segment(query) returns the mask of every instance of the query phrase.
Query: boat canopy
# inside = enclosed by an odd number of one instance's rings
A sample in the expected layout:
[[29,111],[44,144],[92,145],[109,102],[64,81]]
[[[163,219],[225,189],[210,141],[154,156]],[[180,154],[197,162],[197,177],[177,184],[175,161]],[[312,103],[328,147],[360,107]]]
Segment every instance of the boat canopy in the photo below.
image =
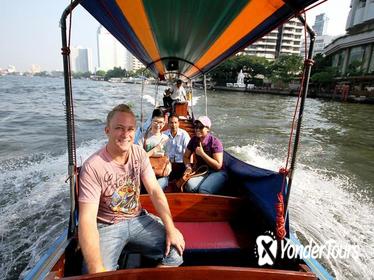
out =
[[208,72],[227,58],[243,49],[307,7],[318,0],[186,0],[82,0],[81,5],[122,44],[137,58],[157,76],[162,79],[166,73],[174,72],[190,79]]

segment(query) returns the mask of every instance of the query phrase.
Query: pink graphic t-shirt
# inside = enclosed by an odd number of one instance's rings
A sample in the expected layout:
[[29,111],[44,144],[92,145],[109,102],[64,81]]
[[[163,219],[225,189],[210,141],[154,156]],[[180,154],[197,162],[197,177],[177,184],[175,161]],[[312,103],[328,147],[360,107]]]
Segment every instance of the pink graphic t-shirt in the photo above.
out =
[[139,200],[141,180],[148,176],[154,175],[150,162],[143,148],[137,145],[133,144],[129,151],[129,156],[126,164],[122,165],[115,162],[107,151],[105,147],[98,151],[85,161],[80,172],[79,197],[77,201],[87,203],[95,203],[99,204],[97,219],[101,222],[113,224],[138,215],[142,209]]

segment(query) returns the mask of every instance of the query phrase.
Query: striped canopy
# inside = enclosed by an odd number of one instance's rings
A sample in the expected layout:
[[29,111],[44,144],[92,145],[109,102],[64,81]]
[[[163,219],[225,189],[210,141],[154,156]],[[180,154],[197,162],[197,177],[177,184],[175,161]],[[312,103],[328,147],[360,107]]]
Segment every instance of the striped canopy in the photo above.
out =
[[188,78],[193,78],[209,71],[227,58],[236,53],[266,34],[317,0],[187,0],[183,1],[179,0],[82,0],[81,5],[92,15],[137,58],[147,67],[161,78],[168,72],[176,72]]

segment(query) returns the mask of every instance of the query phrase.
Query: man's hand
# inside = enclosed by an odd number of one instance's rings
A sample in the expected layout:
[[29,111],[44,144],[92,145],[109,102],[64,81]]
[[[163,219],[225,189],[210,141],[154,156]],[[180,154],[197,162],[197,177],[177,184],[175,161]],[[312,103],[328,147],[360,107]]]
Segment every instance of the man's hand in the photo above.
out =
[[205,154],[205,150],[204,152],[201,142],[200,141],[199,145],[195,150],[196,155],[201,156],[201,157]]
[[165,256],[167,256],[169,255],[171,246],[174,246],[179,254],[181,257],[185,248],[185,242],[183,236],[180,231],[176,228],[175,227],[171,230],[166,232],[166,247]]

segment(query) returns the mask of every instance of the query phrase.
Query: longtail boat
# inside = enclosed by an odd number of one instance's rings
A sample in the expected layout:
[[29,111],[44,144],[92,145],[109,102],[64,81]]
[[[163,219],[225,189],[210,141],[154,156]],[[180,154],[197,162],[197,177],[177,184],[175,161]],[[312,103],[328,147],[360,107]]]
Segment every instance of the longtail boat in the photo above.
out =
[[[300,136],[305,98],[307,94],[315,35],[299,14],[317,0],[186,0],[73,0],[63,13],[60,22],[62,34],[62,50],[64,69],[68,150],[68,171],[71,201],[69,226],[28,274],[24,279],[217,279],[333,279],[322,265],[314,259],[301,256],[292,258],[279,254],[280,242],[289,242],[297,247],[301,245],[289,228],[291,217],[287,213]],[[70,73],[70,51],[67,32],[67,20],[79,4],[85,9],[154,74],[159,81],[173,77],[191,80],[202,76],[206,84],[206,74],[226,59],[235,54],[293,17],[298,17],[309,33],[310,47],[305,63],[298,107],[298,117],[294,127],[295,133],[292,139],[292,151],[285,167],[279,171],[266,170],[246,163],[225,152],[224,165],[229,175],[228,192],[220,195],[174,192],[166,193],[174,222],[184,235],[186,242],[183,265],[175,268],[158,268],[140,256],[123,254],[119,261],[119,270],[94,274],[81,275],[82,256],[77,235],[78,220],[76,199],[79,170],[76,153],[73,98]],[[193,134],[193,114],[187,114],[180,126]],[[148,195],[144,193],[141,197],[141,205],[151,213],[155,211]],[[139,133],[149,125],[149,121],[143,121],[143,113]]]

